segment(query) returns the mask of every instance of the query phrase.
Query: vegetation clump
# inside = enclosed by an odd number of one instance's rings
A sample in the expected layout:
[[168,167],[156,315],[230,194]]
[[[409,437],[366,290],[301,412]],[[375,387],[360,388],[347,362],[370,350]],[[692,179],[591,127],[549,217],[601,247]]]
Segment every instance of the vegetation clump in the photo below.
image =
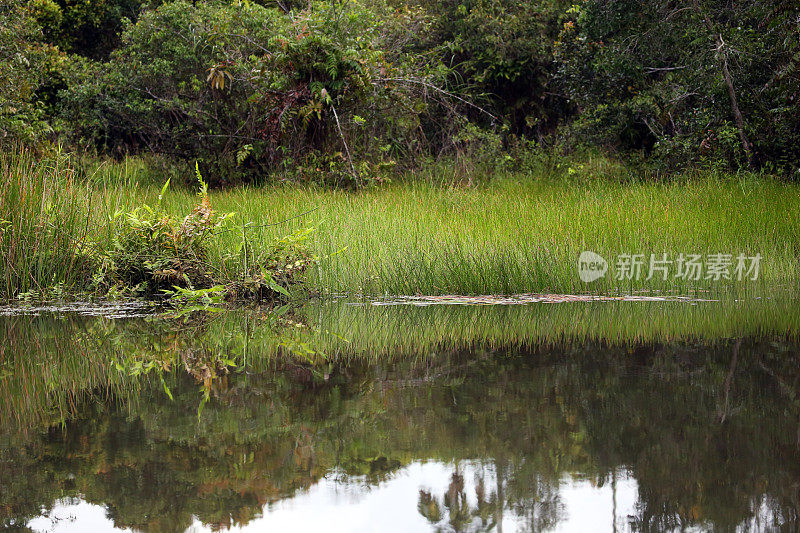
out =
[[289,297],[289,288],[302,282],[302,274],[315,259],[301,245],[311,230],[280,239],[271,247],[256,251],[246,235],[247,226],[243,226],[241,248],[236,254],[228,254],[223,262],[215,264],[209,258],[209,243],[222,233],[234,230],[226,227],[226,222],[234,217],[234,212],[220,213],[212,208],[207,186],[198,169],[196,174],[199,185],[199,203],[183,219],[177,219],[160,206],[170,181],[163,186],[155,207],[144,205],[115,216],[119,221],[111,249],[100,253],[98,259],[99,267],[94,280],[95,285],[107,291],[112,290],[147,296],[168,296],[177,301],[212,303],[222,298],[237,300],[275,300]]
[[242,263],[241,274],[228,283],[227,293],[229,298],[237,300],[264,300],[290,296],[288,289],[303,283],[304,275],[310,266],[316,263],[317,257],[308,250],[304,243],[313,230],[307,229],[276,239],[273,245],[259,252],[253,250],[249,240],[243,234]]
[[[68,155],[40,157],[23,147],[0,157],[0,297],[9,298],[24,296],[39,299],[61,298],[68,295],[87,294],[102,296],[173,297],[180,300],[195,300],[215,296],[237,299],[277,300],[287,298],[291,287],[302,283],[304,271],[317,260],[304,246],[312,230],[306,230],[268,242],[255,241],[246,234],[249,226],[243,225],[238,244],[224,234],[240,230],[229,227],[235,213],[217,211],[213,208],[206,184],[198,170],[199,193],[187,215],[179,218],[163,206],[170,180],[163,186],[154,205],[143,204],[131,209],[118,208],[103,221],[103,204],[124,201],[82,178]],[[232,249],[221,258],[212,256],[209,249],[224,237]]]
[[111,249],[100,255],[102,266],[97,278],[100,283],[125,287],[136,293],[153,295],[175,287],[209,288],[213,283],[214,275],[209,269],[207,242],[233,213],[215,213],[208,197],[207,188],[198,173],[201,186],[198,205],[180,221],[161,208],[163,195],[169,185],[169,180],[162,190],[155,208],[144,205],[127,212],[115,213],[119,222]]
[[91,265],[80,251],[88,236],[88,205],[91,194],[77,178],[75,168],[69,159],[59,154],[47,159],[41,159],[32,152],[17,146],[0,155],[0,296],[10,296],[29,291],[38,291],[60,284],[72,285],[90,277]]

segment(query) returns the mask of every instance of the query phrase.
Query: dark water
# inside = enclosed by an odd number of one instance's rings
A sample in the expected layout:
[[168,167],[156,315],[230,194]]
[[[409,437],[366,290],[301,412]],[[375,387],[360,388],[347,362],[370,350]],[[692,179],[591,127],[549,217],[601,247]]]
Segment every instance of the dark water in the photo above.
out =
[[[102,531],[116,528],[147,531],[222,530],[277,531],[797,531],[800,500],[800,345],[784,308],[737,311],[712,307],[697,312],[693,335],[682,321],[688,311],[679,307],[584,307],[444,310],[330,306],[288,312],[278,319],[264,312],[226,314],[190,319],[110,319],[47,314],[36,317],[0,317],[0,524],[12,529],[42,531]],[[583,327],[554,332],[553,325],[578,316]],[[620,337],[626,321],[640,324],[640,338]],[[702,319],[718,315],[711,330]]]

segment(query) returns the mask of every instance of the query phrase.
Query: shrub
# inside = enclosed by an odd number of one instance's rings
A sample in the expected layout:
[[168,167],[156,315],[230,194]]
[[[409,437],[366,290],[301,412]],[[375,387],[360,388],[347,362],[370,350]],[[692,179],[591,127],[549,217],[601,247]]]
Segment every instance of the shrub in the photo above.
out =
[[182,219],[177,219],[161,207],[161,200],[169,185],[169,180],[164,186],[155,206],[144,205],[127,212],[117,213],[112,246],[95,254],[97,267],[94,278],[95,286],[103,292],[126,292],[144,296],[171,296],[182,301],[207,301],[219,297],[241,300],[271,300],[289,297],[289,288],[302,282],[302,275],[315,260],[303,246],[310,230],[280,239],[271,246],[255,248],[246,236],[247,224],[242,229],[242,248],[216,261],[210,257],[209,250],[214,240],[226,231],[238,231],[238,228],[223,228],[234,213],[219,213],[212,208],[206,184],[197,168],[196,175],[200,187],[198,205]]
[[[459,2],[445,2],[437,0],[418,0],[433,17],[432,30],[424,42],[421,52],[441,47],[447,52],[442,54],[443,59],[454,66],[454,78],[476,100],[491,111],[513,134],[540,137],[550,133],[569,110],[564,99],[555,88],[554,78],[553,43],[558,32],[558,19],[571,2],[556,0],[519,2],[515,0],[471,0]],[[486,115],[472,109],[471,119],[486,124],[492,121]]]
[[45,138],[53,131],[45,111],[45,103],[40,93],[48,84],[50,80],[63,66],[66,58],[53,47],[36,41],[41,37],[41,29],[33,18],[30,10],[26,4],[8,0],[0,0],[0,144],[8,144],[20,141],[29,142],[37,142]]
[[78,54],[85,57],[106,58],[119,43],[119,32],[124,18],[135,20],[144,2],[143,0],[111,0],[84,2],[65,0],[30,0],[31,14],[43,30],[43,39],[49,44],[53,45],[66,52]]
[[144,205],[125,213],[118,213],[119,225],[116,230],[112,248],[106,253],[97,282],[108,285],[117,285],[138,294],[153,295],[174,287],[206,288],[212,286],[214,279],[208,259],[207,242],[231,214],[219,214],[212,209],[207,193],[207,188],[199,175],[201,187],[200,201],[196,208],[179,222],[160,207],[161,198],[169,184],[168,180],[155,207]]
[[176,1],[147,12],[124,30],[122,45],[102,68],[86,63],[82,80],[65,93],[65,118],[75,136],[111,152],[150,150],[186,160],[197,160],[212,184],[262,177],[285,168],[320,168],[319,160],[354,182],[369,176],[370,167],[358,162],[381,164],[400,152],[412,151],[418,139],[419,114],[426,110],[417,86],[429,78],[414,70],[415,85],[408,80],[413,59],[386,35],[377,13],[355,2],[346,4],[315,2],[313,8],[290,13],[245,2],[223,4]]
[[235,279],[228,283],[227,295],[229,299],[242,300],[271,300],[289,296],[289,288],[302,284],[304,275],[309,267],[317,261],[316,257],[309,253],[305,245],[306,240],[313,230],[308,229],[276,240],[271,246],[261,250],[254,250],[247,238],[243,236],[243,247],[238,257],[233,258],[233,264],[230,270],[236,272]]
[[[798,29],[800,9],[795,1],[730,3],[717,0],[698,0],[678,9],[670,2],[617,1],[589,0],[568,9],[555,49],[562,89],[579,113],[573,128],[579,139],[623,151],[642,150],[660,165],[672,169],[690,164],[717,167],[736,167],[769,163],[779,168],[796,168],[800,163],[796,146],[800,139],[800,121],[797,109],[800,44]],[[742,126],[737,125],[737,107],[742,117]]]

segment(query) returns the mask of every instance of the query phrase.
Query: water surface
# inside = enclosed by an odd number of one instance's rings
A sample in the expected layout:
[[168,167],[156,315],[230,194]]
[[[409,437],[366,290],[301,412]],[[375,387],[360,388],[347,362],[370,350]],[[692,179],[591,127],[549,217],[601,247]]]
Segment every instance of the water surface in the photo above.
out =
[[148,531],[533,531],[796,530],[800,505],[800,403],[800,345],[794,300],[709,302],[676,301],[531,303],[506,306],[385,306],[314,303],[276,315],[265,310],[213,313],[188,317],[132,316],[111,318],[43,310],[35,316],[0,316],[0,524],[23,531],[99,531],[120,529]]

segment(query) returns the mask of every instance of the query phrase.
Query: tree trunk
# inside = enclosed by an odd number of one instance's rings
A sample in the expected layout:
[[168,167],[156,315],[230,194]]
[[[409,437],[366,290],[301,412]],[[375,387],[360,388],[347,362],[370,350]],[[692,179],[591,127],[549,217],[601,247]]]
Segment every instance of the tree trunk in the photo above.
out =
[[693,0],[694,7],[703,20],[710,33],[714,36],[716,45],[716,55],[721,67],[723,78],[727,88],[732,111],[743,150],[746,156],[748,166],[752,166],[752,153],[749,141],[746,135],[743,116],[739,107],[732,76],[729,69],[728,64],[727,54],[725,50],[726,45],[720,33],[716,31],[711,21],[702,9],[698,0]]
[[716,34],[717,48],[720,59],[723,75],[728,91],[732,110],[738,131],[740,140],[747,159],[748,166],[752,164],[752,154],[745,130],[743,117],[739,107],[732,78],[728,66],[727,56],[724,50],[725,44],[720,34]]

